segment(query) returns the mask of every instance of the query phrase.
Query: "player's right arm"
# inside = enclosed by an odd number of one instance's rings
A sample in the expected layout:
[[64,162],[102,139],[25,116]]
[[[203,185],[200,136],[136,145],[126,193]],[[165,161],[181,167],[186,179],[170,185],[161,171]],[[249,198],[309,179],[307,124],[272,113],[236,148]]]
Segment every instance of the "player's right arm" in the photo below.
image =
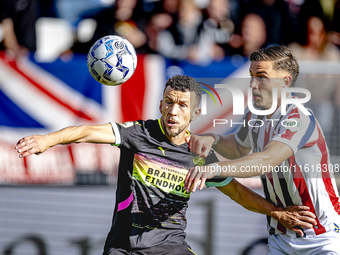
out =
[[29,156],[33,154],[40,154],[52,147],[59,144],[82,143],[100,143],[115,144],[116,138],[114,132],[110,123],[100,125],[92,125],[70,126],[55,132],[42,135],[33,135],[25,137],[19,140],[15,147],[21,158]]
[[[251,148],[245,147],[238,143],[236,139],[234,134],[224,135],[226,136],[218,135],[211,134],[199,135],[193,135],[193,133],[190,137],[190,151],[202,157],[206,157],[211,149],[212,148],[218,153],[222,156],[228,159],[236,159],[244,156],[249,154]],[[218,136],[219,136],[219,140],[214,146],[213,144]]]
[[228,196],[233,200],[248,210],[258,213],[268,215],[272,217],[289,229],[297,233],[301,236],[304,236],[303,232],[300,228],[308,228],[312,229],[317,223],[315,219],[316,216],[312,213],[307,210],[311,209],[307,206],[300,205],[295,205],[284,208],[275,206],[274,204],[268,201],[258,194],[240,183],[234,178],[230,183],[226,185],[221,187],[217,187],[221,192]]

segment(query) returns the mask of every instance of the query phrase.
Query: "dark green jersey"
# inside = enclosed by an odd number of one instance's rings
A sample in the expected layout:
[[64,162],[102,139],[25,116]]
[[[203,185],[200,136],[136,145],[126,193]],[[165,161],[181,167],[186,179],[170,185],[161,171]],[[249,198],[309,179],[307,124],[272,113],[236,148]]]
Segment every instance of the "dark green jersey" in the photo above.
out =
[[[121,123],[112,123],[116,138],[116,144],[121,150],[117,184],[116,201],[112,227],[106,242],[105,248],[106,252],[111,248],[122,248],[126,250],[146,248],[161,244],[170,245],[183,244],[185,237],[185,229],[187,224],[185,215],[190,195],[184,188],[184,181],[188,170],[196,165],[202,165],[219,161],[213,151],[204,159],[190,153],[187,142],[179,146],[170,142],[163,131],[159,120],[149,120]],[[211,179],[210,182],[220,186],[228,184],[231,179]]]

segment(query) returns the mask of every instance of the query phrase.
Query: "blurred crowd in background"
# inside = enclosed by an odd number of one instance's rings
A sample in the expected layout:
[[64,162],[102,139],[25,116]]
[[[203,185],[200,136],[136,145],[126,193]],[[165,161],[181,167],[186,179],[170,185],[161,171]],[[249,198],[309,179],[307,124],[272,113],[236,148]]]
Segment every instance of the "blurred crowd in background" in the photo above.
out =
[[[136,49],[137,53],[158,53],[175,60],[185,60],[195,63],[208,63],[212,61],[218,61],[228,56],[239,55],[247,57],[251,52],[266,46],[283,44],[288,45],[299,60],[317,60],[340,61],[340,0],[334,0],[161,0],[0,0],[1,6],[1,25],[3,33],[2,49],[7,48],[16,56],[26,55],[27,50],[36,51],[35,22],[39,17],[51,17],[67,20],[73,28],[73,46],[60,54],[86,53],[94,42],[105,35],[112,34],[123,36],[131,42]],[[89,40],[85,41],[77,35],[80,22],[91,19],[93,26]]]

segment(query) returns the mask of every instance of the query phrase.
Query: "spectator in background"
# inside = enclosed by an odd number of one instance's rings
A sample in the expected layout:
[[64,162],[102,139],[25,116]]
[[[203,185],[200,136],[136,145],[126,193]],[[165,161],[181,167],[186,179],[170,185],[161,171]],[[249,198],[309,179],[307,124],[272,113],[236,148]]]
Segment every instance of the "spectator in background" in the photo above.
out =
[[143,53],[158,53],[157,44],[158,34],[162,31],[170,27],[173,22],[178,19],[178,12],[180,0],[163,0],[155,3],[155,7],[153,13],[150,17],[146,26],[145,27],[145,33],[147,37],[147,42],[144,48],[140,51]]
[[[330,150],[331,155],[336,155],[340,156],[340,145],[339,147],[340,141],[340,79],[337,79],[337,82],[335,86],[335,91],[333,92],[334,110],[333,127],[331,131],[331,135],[332,139],[331,139],[329,148]],[[340,177],[339,180],[340,182]]]
[[265,23],[262,18],[258,14],[250,13],[245,16],[242,22],[241,35],[235,34],[230,42],[230,46],[229,51],[231,55],[237,54],[245,57],[249,56],[252,52],[260,50],[265,44],[267,36],[266,31],[266,27]]
[[250,13],[253,13],[258,15],[262,18],[265,23],[266,27],[266,31],[267,37],[265,43],[265,47],[269,46],[283,44],[287,45],[294,40],[296,33],[297,24],[295,23],[293,18],[289,10],[289,7],[286,1],[282,0],[242,0],[240,4],[240,16],[243,17]]
[[147,53],[151,54],[154,53],[158,53],[157,50],[157,42],[158,34],[162,31],[166,29],[172,24],[173,20],[172,16],[166,13],[157,13],[153,15],[152,15],[145,29],[145,33],[147,37],[147,42],[145,45],[144,50],[142,50],[142,53]]
[[324,28],[326,32],[330,42],[331,42],[340,48],[340,0],[329,1],[321,0],[309,0],[304,2],[302,6],[301,5],[301,10],[298,17],[299,23],[299,35],[300,37],[298,42],[303,45],[306,44],[306,40],[307,38],[306,34],[308,30],[308,20],[312,17],[317,17],[322,20]]
[[0,0],[0,18],[4,36],[3,40],[0,44],[0,51],[5,49],[10,52],[10,56],[14,58],[19,58],[28,54],[29,51],[36,51],[36,31],[35,26],[36,18],[36,0]]
[[168,14],[174,18],[178,16],[178,12],[180,1],[181,0],[161,0],[162,4],[163,12],[167,13]]
[[169,28],[159,33],[157,40],[157,51],[166,57],[176,60],[187,60],[196,64],[206,64],[212,62],[213,52],[213,42],[203,25],[203,20],[201,11],[197,6],[194,0],[181,0],[179,6],[178,17]]
[[329,33],[329,41],[335,45],[339,48],[340,48],[340,0],[337,0],[334,7],[334,11],[332,23],[331,30]]
[[210,0],[209,4],[205,11],[205,15],[204,28],[208,30],[208,32],[215,43],[213,46],[213,56],[215,60],[222,60],[227,54],[228,56],[227,47],[231,36],[234,31],[235,26],[233,21],[230,18],[230,5],[229,0]]
[[314,16],[318,17],[323,20],[326,30],[330,30],[333,29],[338,30],[334,27],[340,28],[340,24],[336,24],[337,19],[336,16],[340,9],[340,1],[338,0],[332,0],[328,1],[322,0],[309,0],[303,2],[299,15],[299,22],[300,32],[303,32],[300,30],[306,30],[306,26],[307,22],[310,17]]
[[334,45],[328,42],[326,27],[321,19],[315,16],[311,16],[307,21],[306,28],[307,26],[306,44],[302,45],[298,43],[293,43],[289,45],[289,47],[294,55],[296,56],[298,60],[312,60],[319,61],[317,60],[330,61],[340,61],[340,52],[338,48]]
[[[310,16],[306,23],[306,34],[305,32],[306,39],[302,40],[306,44],[292,43],[288,45],[292,53],[296,56],[298,60],[313,61],[340,61],[340,52],[338,48],[327,40],[328,38],[325,23],[318,17],[314,16]],[[335,78],[331,74],[322,77],[322,81],[321,80],[320,74],[310,74],[300,81],[300,86],[304,87],[310,91],[312,95],[313,101],[308,103],[308,107],[312,109],[318,119],[327,140],[331,145],[331,140],[329,140],[333,131],[334,127],[333,117],[335,113],[335,108],[331,98],[334,92],[336,84],[334,84]],[[320,91],[320,81],[322,84],[322,88]]]
[[87,42],[80,42],[76,41],[73,46],[70,50],[62,54],[63,55],[74,52],[79,53],[87,53],[92,44],[99,39],[104,36],[109,35],[118,35],[123,37],[130,41],[135,48],[137,52],[143,47],[146,42],[146,36],[144,32],[144,28],[146,24],[146,18],[137,6],[137,0],[117,0],[112,8],[107,8],[98,13],[94,18],[97,22],[97,26],[93,36],[91,40]]

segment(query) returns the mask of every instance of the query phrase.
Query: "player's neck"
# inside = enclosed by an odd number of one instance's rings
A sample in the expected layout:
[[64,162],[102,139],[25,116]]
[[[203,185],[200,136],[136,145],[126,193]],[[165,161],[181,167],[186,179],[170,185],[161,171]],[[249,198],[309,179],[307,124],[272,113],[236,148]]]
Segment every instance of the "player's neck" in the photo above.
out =
[[182,132],[179,134],[175,136],[170,136],[166,135],[170,141],[172,143],[178,146],[186,142],[185,139],[186,135],[186,131],[185,131],[183,132]]
[[277,107],[274,112],[268,115],[267,114],[267,119],[271,119],[271,118],[274,114],[280,107],[281,105],[279,101]]

